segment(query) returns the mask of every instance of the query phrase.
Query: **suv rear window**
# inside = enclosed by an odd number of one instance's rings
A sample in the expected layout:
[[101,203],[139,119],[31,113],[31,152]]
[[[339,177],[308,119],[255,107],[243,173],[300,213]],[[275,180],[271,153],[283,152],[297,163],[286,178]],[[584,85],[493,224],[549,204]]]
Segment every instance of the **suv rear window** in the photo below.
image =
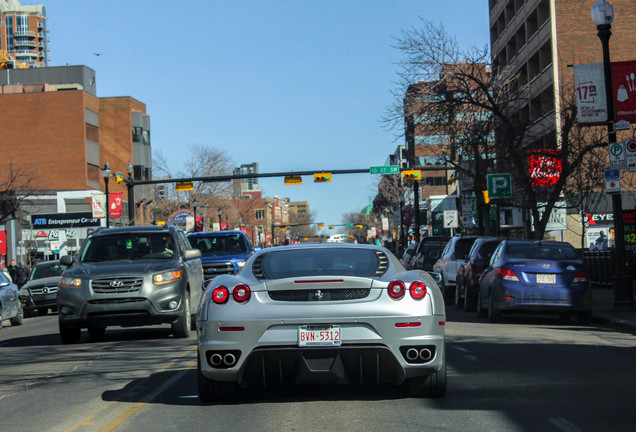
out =
[[235,235],[198,237],[190,237],[189,241],[192,247],[200,250],[202,254],[207,255],[247,252],[247,246],[239,233]]
[[121,233],[89,237],[80,257],[80,262],[93,262],[119,260],[136,260],[161,258],[170,259],[174,257],[175,246],[171,235],[167,233]]
[[456,259],[466,260],[467,256],[472,246],[475,241],[475,238],[471,238],[469,239],[459,239],[456,244],[455,249],[455,255]]

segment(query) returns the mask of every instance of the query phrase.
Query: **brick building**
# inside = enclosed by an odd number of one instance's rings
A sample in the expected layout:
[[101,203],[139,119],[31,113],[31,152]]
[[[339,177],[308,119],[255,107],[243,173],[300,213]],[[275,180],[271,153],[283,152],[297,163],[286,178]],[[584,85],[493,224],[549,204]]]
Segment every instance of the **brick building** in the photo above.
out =
[[[19,170],[28,181],[28,186],[21,192],[24,196],[16,220],[27,225],[15,228],[19,231],[30,228],[23,216],[42,213],[91,212],[91,197],[96,194],[103,195],[104,185],[101,169],[107,162],[114,173],[122,172],[125,177],[128,163],[132,163],[134,180],[149,180],[152,174],[150,139],[150,123],[145,104],[130,97],[97,98],[95,88],[95,72],[84,66],[0,70],[0,138],[0,150],[3,156],[0,160],[0,184],[7,184],[9,172]],[[111,225],[127,224],[129,220],[127,189],[125,184],[110,180],[109,192],[123,192],[122,218],[111,220]],[[137,221],[142,224],[150,219],[142,206],[137,208]],[[137,187],[134,198],[138,201],[145,197],[144,187]]]

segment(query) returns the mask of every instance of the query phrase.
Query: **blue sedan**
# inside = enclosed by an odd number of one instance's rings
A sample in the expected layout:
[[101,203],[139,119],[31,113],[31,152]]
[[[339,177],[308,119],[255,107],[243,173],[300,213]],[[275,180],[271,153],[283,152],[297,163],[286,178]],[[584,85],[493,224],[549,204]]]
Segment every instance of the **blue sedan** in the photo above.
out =
[[479,282],[478,313],[480,317],[488,317],[490,322],[498,322],[504,312],[527,311],[557,313],[566,319],[575,313],[580,323],[588,323],[591,316],[591,290],[589,284],[589,273],[576,251],[569,243],[548,241],[516,240],[503,240],[493,254],[489,265],[482,275]]

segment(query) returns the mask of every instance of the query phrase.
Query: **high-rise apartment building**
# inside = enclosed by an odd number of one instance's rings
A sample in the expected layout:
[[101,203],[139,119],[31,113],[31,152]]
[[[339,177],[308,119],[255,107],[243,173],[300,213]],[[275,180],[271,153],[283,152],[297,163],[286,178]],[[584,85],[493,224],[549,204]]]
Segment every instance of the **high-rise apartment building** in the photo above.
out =
[[46,7],[42,4],[30,5],[21,5],[19,0],[0,0],[0,48],[16,61],[31,67],[37,67],[48,66],[48,48]]
[[[518,117],[531,125],[528,135],[534,141],[531,145],[541,148],[558,148],[559,113],[561,106],[560,92],[570,89],[574,79],[572,64],[602,63],[602,48],[590,11],[596,0],[489,0],[490,35],[493,71],[496,75],[519,76],[515,87],[526,95],[525,101],[518,104]],[[632,0],[611,0],[615,13],[610,42],[611,61],[636,60],[633,47],[636,43],[636,2]]]
[[[234,189],[235,195],[240,196],[245,192],[252,191],[258,191],[259,187],[258,178],[245,178],[243,179],[239,179],[234,181]],[[245,175],[258,174],[258,163],[254,162],[250,164],[243,164],[239,167],[233,168],[233,175]]]

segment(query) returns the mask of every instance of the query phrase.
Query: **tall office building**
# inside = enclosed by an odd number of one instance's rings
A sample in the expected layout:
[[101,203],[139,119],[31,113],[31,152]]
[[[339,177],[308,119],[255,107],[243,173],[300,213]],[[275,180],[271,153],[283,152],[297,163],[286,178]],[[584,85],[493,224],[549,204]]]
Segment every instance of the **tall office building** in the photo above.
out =
[[[596,0],[489,0],[490,33],[493,73],[501,77],[518,75],[517,89],[528,96],[518,106],[517,115],[532,125],[527,135],[535,142],[529,143],[539,148],[559,147],[557,132],[560,128],[561,92],[573,84],[574,72],[571,64],[602,63],[602,47],[590,11]],[[610,49],[612,62],[636,59],[633,48],[636,43],[636,2],[632,0],[610,0],[616,14],[611,29]]]
[[[234,191],[237,196],[241,196],[244,192],[253,191],[258,191],[259,189],[258,178],[245,178],[245,179],[234,180]],[[243,175],[258,174],[258,163],[254,162],[250,164],[243,164],[239,167],[233,168],[233,175]]]
[[17,62],[21,63],[29,67],[37,67],[48,66],[48,48],[46,7],[42,4],[30,5],[21,5],[18,0],[0,0],[0,49],[4,51]]

